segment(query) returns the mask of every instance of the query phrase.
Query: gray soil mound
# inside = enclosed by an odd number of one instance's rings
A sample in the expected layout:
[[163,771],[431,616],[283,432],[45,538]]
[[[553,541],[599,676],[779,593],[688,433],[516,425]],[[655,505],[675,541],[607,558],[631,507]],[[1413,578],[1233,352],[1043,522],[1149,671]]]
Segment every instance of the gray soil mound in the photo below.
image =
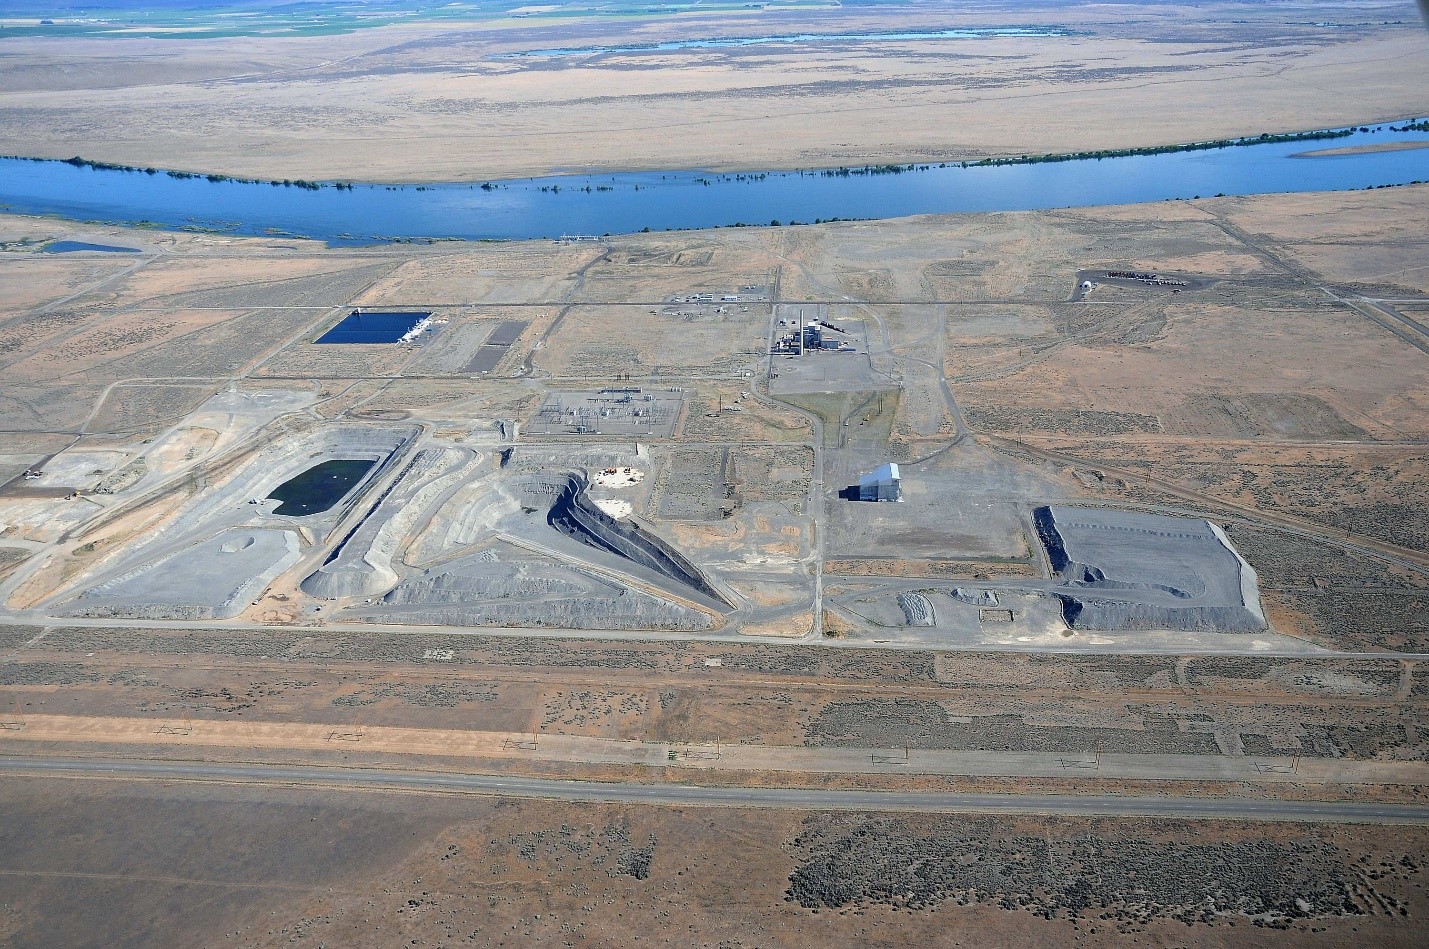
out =
[[384,529],[433,475],[443,460],[444,451],[425,449],[416,453],[401,473],[373,503],[367,512],[336,546],[322,566],[303,581],[301,588],[308,595],[330,600],[384,593],[399,579],[390,566],[391,542],[384,543]]
[[904,615],[906,625],[912,626],[929,627],[935,625],[935,616],[933,606],[927,597],[920,593],[913,592],[898,594],[897,602]]
[[299,554],[298,538],[292,531],[263,529],[233,529],[143,564],[86,591],[65,614],[82,616],[196,620],[232,617],[248,605],[277,575],[297,561]]
[[402,582],[383,598],[381,605],[360,614],[375,621],[452,626],[512,625],[577,628],[700,630],[709,627],[708,617],[696,610],[539,558],[508,550],[498,558],[485,550]]
[[1062,603],[1064,619],[1073,628],[1103,630],[1128,629],[1171,629],[1242,633],[1262,630],[1267,626],[1260,607],[1255,573],[1232,547],[1222,531],[1205,520],[1126,511],[1055,506],[1037,508],[1033,519],[1052,566],[1061,581],[1056,593]]

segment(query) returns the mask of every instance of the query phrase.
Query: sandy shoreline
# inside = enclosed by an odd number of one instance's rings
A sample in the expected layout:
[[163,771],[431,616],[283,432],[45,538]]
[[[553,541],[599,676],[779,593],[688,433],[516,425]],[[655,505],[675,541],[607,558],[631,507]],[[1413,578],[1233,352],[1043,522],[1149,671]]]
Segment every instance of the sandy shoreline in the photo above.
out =
[[1288,157],[1297,158],[1308,158],[1331,157],[1388,152],[1429,148],[1429,141],[1420,141],[1416,142],[1392,142],[1337,148],[1321,149],[1297,153]]
[[[481,179],[492,183],[505,184],[602,175],[665,174],[816,174],[848,168],[857,169],[874,163],[861,165],[802,167],[716,167],[707,163],[696,168],[646,168],[642,167],[576,168],[556,168],[547,175]],[[92,164],[99,170],[134,172],[154,170],[180,177],[214,176],[208,172],[183,167],[122,165],[82,156],[64,158],[23,154],[0,154],[0,160]],[[1429,148],[1429,140],[1379,143],[1304,151],[1287,156],[1291,158],[1335,157]],[[469,185],[467,180],[424,180],[420,181],[347,179],[328,175],[297,181],[301,185],[351,185],[375,187]],[[964,157],[950,157],[903,162],[878,163],[913,171],[977,160]],[[1195,150],[1204,139],[1159,144],[1130,149],[1130,157],[1140,154],[1164,154],[1159,149],[1171,149],[1170,153]],[[1050,160],[1094,161],[1109,156],[1090,154],[1067,160],[1065,153],[1034,153],[1027,161],[1013,164],[1035,164]],[[1353,129],[1358,126],[1381,126],[1419,118],[1415,116],[1393,116],[1351,123],[1341,128]],[[215,177],[215,180],[230,180],[240,184],[283,184],[282,179],[262,179],[234,175]],[[1240,143],[1255,144],[1249,137],[1226,138],[1228,148]],[[1332,130],[1298,129],[1287,134],[1309,134]],[[1016,156],[983,156],[997,158],[1016,157],[1028,159],[1027,153]]]

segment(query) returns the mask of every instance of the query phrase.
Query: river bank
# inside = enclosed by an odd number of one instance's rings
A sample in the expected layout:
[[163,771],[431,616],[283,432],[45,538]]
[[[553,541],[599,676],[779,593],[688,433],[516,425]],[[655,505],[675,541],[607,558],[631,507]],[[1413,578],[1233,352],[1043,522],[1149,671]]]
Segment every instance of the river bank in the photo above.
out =
[[[891,26],[887,13],[849,10],[645,24],[636,35],[618,24],[534,24],[465,31],[422,25],[384,27],[322,38],[251,38],[239,43],[136,39],[7,39],[0,67],[0,152],[63,159],[78,156],[135,167],[164,167],[248,179],[482,183],[489,180],[697,168],[722,173],[993,159],[1135,148],[1399,119],[1429,110],[1418,68],[1429,54],[1429,36],[1413,24],[1337,30],[1293,23],[1249,5],[1214,11],[1175,4],[1078,10],[1077,28],[1089,35],[853,40],[816,46],[770,43],[732,48],[655,49],[511,59],[508,54],[567,46],[596,48],[741,35],[874,32]],[[936,3],[928,9],[899,7],[897,25],[908,30],[983,25],[961,7]],[[1030,25],[1065,23],[1065,8],[1028,8],[1015,18]],[[68,68],[51,68],[61,52]]]
[[338,244],[437,239],[516,239],[900,217],[919,214],[1042,209],[1258,193],[1349,190],[1429,181],[1429,157],[1421,150],[1360,151],[1326,162],[1292,161],[1308,140],[1333,139],[1353,148],[1429,140],[1429,131],[1409,122],[1402,126],[1357,127],[1103,154],[1032,156],[1007,161],[872,166],[811,171],[723,174],[698,171],[534,178],[476,184],[399,185],[236,180],[225,176],[129,168],[76,158],[66,162],[0,159],[0,208],[24,214],[54,214],[73,219],[226,233],[314,238]]

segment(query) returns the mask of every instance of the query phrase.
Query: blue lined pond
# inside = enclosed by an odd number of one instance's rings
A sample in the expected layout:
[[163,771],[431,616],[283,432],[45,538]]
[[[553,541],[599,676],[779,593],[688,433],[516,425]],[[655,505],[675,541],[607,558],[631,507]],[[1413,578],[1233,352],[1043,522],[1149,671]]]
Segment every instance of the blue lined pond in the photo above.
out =
[[354,311],[315,341],[320,344],[382,344],[402,341],[422,321],[431,316],[429,312]]
[[133,254],[143,253],[140,249],[131,247],[99,244],[79,241],[62,240],[49,243],[42,248],[43,252],[60,254],[65,253],[89,252],[108,253]]
[[514,239],[661,230],[978,211],[1023,210],[1143,202],[1211,195],[1356,189],[1429,180],[1429,149],[1415,148],[1301,158],[1307,152],[1429,140],[1429,132],[1385,127],[1346,131],[1332,139],[1281,141],[1158,153],[984,165],[920,165],[915,168],[724,174],[693,172],[571,176],[474,184],[313,186],[305,183],[253,183],[15,159],[0,159],[0,208],[18,213],[59,215],[70,219],[262,235],[300,236],[341,244],[423,238]]

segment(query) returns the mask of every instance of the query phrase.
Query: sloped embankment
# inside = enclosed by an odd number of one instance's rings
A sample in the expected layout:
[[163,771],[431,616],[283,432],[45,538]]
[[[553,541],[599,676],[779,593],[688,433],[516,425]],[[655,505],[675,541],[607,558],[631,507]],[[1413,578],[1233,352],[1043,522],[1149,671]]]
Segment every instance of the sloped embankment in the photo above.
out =
[[616,520],[600,510],[586,494],[587,481],[583,474],[571,473],[558,489],[547,517],[551,526],[585,545],[617,555],[693,589],[725,608],[731,608],[728,600],[714,588],[697,568],[660,538],[643,530],[634,522]]

